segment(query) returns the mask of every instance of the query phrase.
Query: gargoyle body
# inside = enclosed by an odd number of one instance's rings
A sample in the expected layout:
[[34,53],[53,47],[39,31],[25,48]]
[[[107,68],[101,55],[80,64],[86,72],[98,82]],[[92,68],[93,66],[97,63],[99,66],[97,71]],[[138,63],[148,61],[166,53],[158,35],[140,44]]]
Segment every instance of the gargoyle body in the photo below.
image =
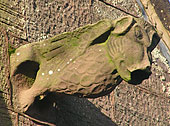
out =
[[[17,74],[17,73],[21,73],[29,77],[34,77],[35,81],[31,88],[20,92],[19,99],[20,104],[23,111],[26,111],[30,105],[34,102],[35,97],[43,94],[48,91],[48,92],[65,93],[63,94],[77,95],[81,97],[97,97],[108,93],[113,90],[114,85],[119,83],[122,79],[128,82],[132,81],[132,72],[139,70],[144,71],[148,71],[151,65],[151,57],[150,53],[157,42],[158,44],[159,38],[156,32],[152,26],[148,23],[140,19],[129,16],[121,18],[114,20],[102,20],[95,24],[88,25],[78,29],[72,32],[60,34],[51,38],[40,42],[36,42],[24,45],[20,47],[12,54],[10,58],[11,62],[11,75],[13,76]],[[29,69],[28,66],[32,66]]]

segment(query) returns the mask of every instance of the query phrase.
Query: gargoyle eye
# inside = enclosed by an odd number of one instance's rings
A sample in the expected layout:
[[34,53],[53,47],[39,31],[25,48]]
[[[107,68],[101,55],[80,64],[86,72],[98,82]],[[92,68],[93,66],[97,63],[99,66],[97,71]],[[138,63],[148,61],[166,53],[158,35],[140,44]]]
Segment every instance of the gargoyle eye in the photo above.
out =
[[138,26],[136,26],[135,29],[135,37],[139,40],[143,39],[143,34],[140,27]]

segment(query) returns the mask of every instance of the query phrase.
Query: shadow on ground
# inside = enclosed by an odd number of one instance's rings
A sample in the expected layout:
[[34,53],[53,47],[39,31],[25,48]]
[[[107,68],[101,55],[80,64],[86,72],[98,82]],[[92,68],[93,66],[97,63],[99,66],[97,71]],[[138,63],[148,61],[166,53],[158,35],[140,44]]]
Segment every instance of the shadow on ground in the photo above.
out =
[[105,126],[103,125],[110,126],[117,126],[112,120],[102,113],[101,112],[99,109],[86,99],[84,98],[80,98],[72,96],[61,95],[57,95],[57,96],[52,93],[49,93],[44,99],[40,101],[39,100],[35,100],[34,104],[31,106],[27,112],[27,114],[33,117],[42,121],[46,121],[57,125],[58,126],[71,126],[69,125],[76,126]]
[[0,126],[12,126],[12,123],[10,115],[8,111],[8,107],[7,107],[3,96],[2,95],[3,92],[0,91]]

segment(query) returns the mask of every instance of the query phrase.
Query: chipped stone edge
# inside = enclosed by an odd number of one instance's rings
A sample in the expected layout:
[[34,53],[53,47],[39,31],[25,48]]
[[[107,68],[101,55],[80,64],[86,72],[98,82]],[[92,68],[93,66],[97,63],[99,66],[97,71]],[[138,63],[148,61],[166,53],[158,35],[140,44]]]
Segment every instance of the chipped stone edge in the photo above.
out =
[[161,32],[162,36],[162,39],[166,46],[167,46],[170,52],[170,32],[167,30],[166,30],[155,11],[154,6],[153,7],[150,0],[140,0],[142,4],[143,5],[148,17],[149,17],[149,19],[151,22],[156,28],[157,29]]

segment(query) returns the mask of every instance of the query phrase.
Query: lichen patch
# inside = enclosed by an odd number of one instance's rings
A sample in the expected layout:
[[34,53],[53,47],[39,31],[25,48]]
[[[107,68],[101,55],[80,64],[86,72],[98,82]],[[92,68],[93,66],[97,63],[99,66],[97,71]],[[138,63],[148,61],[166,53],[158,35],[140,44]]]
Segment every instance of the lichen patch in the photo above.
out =
[[53,73],[53,71],[51,69],[49,72],[49,75],[52,75]]
[[20,54],[20,52],[19,52],[15,55],[19,56]]

